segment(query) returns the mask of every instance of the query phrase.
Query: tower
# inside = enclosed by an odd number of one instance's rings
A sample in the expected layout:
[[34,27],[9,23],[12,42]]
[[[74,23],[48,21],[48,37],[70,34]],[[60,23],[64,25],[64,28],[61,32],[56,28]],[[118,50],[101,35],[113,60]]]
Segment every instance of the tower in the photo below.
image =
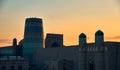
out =
[[95,44],[98,45],[103,45],[104,41],[104,33],[100,30],[98,30],[95,34]]
[[97,51],[95,54],[95,64],[96,62],[95,66],[95,70],[105,70],[105,51],[104,47],[98,47],[100,46],[104,46],[104,33],[100,30],[98,30],[95,34],[95,43],[97,46],[96,45]]
[[17,46],[17,39],[15,37],[13,40],[13,46]]
[[78,69],[79,70],[86,70],[86,52],[87,54],[86,50],[83,49],[86,49],[85,45],[87,44],[86,39],[86,35],[83,33],[82,32],[79,36],[79,46],[82,46],[79,48],[80,50],[78,54],[79,57],[78,62],[78,66],[79,64]]
[[14,49],[13,50],[13,54],[16,55],[18,54],[16,54],[17,50],[17,39],[15,37],[13,40],[13,45],[12,45]]
[[48,33],[46,36],[45,43],[45,48],[60,47],[63,47],[63,35],[61,34],[52,34]]
[[79,45],[83,46],[86,45],[86,35],[83,33],[82,32],[79,36]]
[[38,18],[27,18],[25,22],[24,38],[23,43],[23,48],[24,46],[23,50],[23,54],[26,55],[34,55],[35,52],[38,48],[42,48],[43,46],[43,28],[42,19]]

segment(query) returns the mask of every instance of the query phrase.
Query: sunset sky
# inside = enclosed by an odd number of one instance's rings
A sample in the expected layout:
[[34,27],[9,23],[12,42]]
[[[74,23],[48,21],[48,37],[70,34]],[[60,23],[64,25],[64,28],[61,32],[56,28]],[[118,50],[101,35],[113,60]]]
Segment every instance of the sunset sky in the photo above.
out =
[[64,44],[67,45],[74,45],[78,44],[78,37],[80,33],[84,32],[87,36],[87,42],[94,42],[94,36],[95,32],[99,29],[103,31],[105,35],[105,41],[120,41],[120,1],[118,0],[0,0],[0,46],[5,46],[10,45],[12,44],[12,40],[13,38],[17,38],[18,40],[18,42],[23,38],[25,21],[26,18],[33,17],[42,18],[43,20],[44,31],[44,35],[46,35],[46,33],[55,33],[64,34]]

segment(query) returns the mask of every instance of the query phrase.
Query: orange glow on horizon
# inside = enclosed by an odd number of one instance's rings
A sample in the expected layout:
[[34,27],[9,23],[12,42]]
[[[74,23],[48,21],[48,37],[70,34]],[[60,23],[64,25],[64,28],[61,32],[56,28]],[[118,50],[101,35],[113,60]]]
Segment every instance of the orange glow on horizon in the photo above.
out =
[[[41,0],[29,2],[31,1],[27,0],[25,2],[22,0],[19,1],[21,2],[16,1],[18,0],[12,1],[7,0],[5,4],[2,9],[2,11],[0,7],[0,33],[0,46],[7,46],[12,44],[12,40],[13,38],[17,38],[18,42],[23,38],[24,31],[25,19],[30,17],[34,17],[34,16],[39,18],[39,17],[43,19],[44,35],[46,35],[46,33],[54,33],[63,34],[64,36],[64,45],[77,45],[78,43],[78,38],[79,34],[83,32],[84,33],[86,34],[88,39],[87,40],[88,44],[90,42],[94,42],[94,36],[95,32],[99,29],[103,31],[104,33],[105,41],[116,41],[120,42],[120,10],[117,2],[114,1],[116,0],[91,0],[93,1],[85,0],[86,1],[80,0],[69,0],[69,2],[66,0],[55,0],[55,3],[52,3],[52,2],[48,0],[45,1]],[[34,2],[35,4],[31,3]]]
[[[119,28],[120,25],[119,17],[104,17],[104,18],[88,19],[85,20],[85,19],[78,21],[75,20],[77,19],[74,19],[70,21],[66,20],[60,21],[54,21],[56,22],[52,21],[51,24],[52,22],[57,23],[57,24],[53,25],[52,27],[48,27],[46,24],[48,23],[46,19],[46,22],[45,20],[43,21],[44,31],[44,36],[47,33],[54,33],[63,34],[64,36],[64,45],[77,45],[78,43],[78,37],[80,33],[84,32],[87,36],[88,37],[87,41],[88,43],[93,42],[94,42],[94,35],[97,30],[100,29],[104,32],[105,37],[105,41],[116,41],[120,42],[120,38],[118,34],[120,34],[119,29],[116,28]],[[24,25],[22,28],[23,28],[21,32],[19,31],[13,30],[13,32],[11,33],[6,33],[8,34],[4,33],[3,37],[2,35],[3,39],[6,39],[6,36],[9,36],[8,41],[5,41],[5,43],[1,42],[1,46],[5,46],[10,45],[12,44],[12,40],[14,36],[15,37],[18,39],[18,43],[23,37],[24,29]],[[119,25],[115,25],[111,23],[118,23]],[[58,23],[59,24],[61,23],[61,25],[57,26]],[[113,28],[108,28],[107,26],[111,27]],[[22,23],[24,22],[19,22]]]

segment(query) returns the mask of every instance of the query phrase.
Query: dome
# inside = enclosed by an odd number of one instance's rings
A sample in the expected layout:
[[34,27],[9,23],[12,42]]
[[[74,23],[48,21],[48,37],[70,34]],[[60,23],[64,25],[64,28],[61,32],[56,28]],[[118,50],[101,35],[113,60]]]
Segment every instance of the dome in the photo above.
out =
[[83,33],[82,32],[79,36],[79,38],[86,38],[86,35]]
[[14,37],[13,41],[17,41],[16,37],[15,39]]
[[98,30],[95,34],[95,36],[99,35],[103,35],[104,33],[100,30]]

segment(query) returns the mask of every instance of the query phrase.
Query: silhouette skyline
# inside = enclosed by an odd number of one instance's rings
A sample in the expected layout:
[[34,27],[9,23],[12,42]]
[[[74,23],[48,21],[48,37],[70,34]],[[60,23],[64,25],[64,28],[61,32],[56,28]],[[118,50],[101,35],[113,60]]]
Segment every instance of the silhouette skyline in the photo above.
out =
[[[13,41],[11,46],[1,47],[0,50],[0,70],[11,68],[9,69],[14,70],[12,69],[17,70],[17,69],[24,70],[120,70],[120,51],[119,53],[120,47],[120,42],[108,42],[104,41],[104,32],[101,30],[97,30],[94,34],[95,42],[91,43],[87,43],[87,35],[84,33],[80,33],[78,37],[79,43],[78,45],[72,45],[68,46],[64,45],[63,40],[63,34],[59,34],[47,33],[45,39],[43,39],[44,35],[43,36],[44,30],[43,22],[42,18],[26,18],[25,22],[24,35],[23,39],[17,45],[17,41],[18,42],[16,38],[13,38]],[[112,55],[113,57],[110,56]],[[45,46],[44,44],[45,42]]]
[[115,0],[83,0],[85,1],[81,0],[50,0],[52,1],[46,0],[47,1],[43,0],[19,0],[21,1],[15,0],[10,1],[8,0],[4,0],[6,1],[0,0],[0,23],[0,46],[4,46],[11,45],[12,41],[12,40],[14,37],[18,39],[19,42],[22,38],[23,40],[24,23],[25,21],[23,20],[27,17],[42,17],[43,19],[44,33],[45,31],[44,35],[46,35],[46,33],[57,33],[64,34],[64,43],[65,45],[69,45],[78,44],[78,35],[83,32],[87,35],[88,41],[86,42],[94,42],[94,32],[99,29],[101,29],[105,34],[105,41],[120,41],[120,27],[119,29],[120,24],[118,23],[120,23],[119,18],[120,20],[120,12],[118,2]]

